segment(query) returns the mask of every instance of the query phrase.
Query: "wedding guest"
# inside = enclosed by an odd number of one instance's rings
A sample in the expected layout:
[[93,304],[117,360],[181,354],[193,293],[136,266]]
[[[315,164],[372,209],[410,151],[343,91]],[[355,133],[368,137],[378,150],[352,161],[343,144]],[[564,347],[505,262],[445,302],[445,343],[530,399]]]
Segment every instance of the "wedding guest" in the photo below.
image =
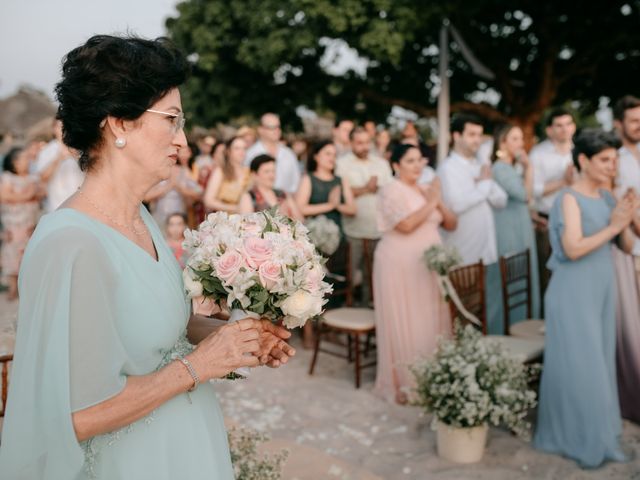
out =
[[275,188],[276,168],[276,162],[274,158],[266,154],[262,154],[254,158],[251,162],[250,169],[253,175],[253,188],[243,195],[240,202],[239,213],[251,213],[269,209],[278,206],[282,214],[299,221],[303,221],[304,218],[293,198],[287,192]]
[[547,220],[556,196],[561,189],[571,185],[573,181],[575,169],[572,158],[572,140],[576,127],[572,114],[564,108],[554,108],[547,117],[545,133],[548,138],[531,149],[530,158],[534,174],[534,206],[536,222],[536,239],[539,275],[541,291],[545,291],[549,281],[550,273],[546,266],[551,253],[547,224]]
[[[391,182],[392,174],[390,166],[387,161],[370,154],[370,136],[362,127],[357,127],[350,133],[351,143],[351,152],[337,159],[336,175],[347,180],[353,192],[356,203],[356,214],[351,217],[343,217],[343,227],[350,245],[351,257],[351,275],[354,280],[354,284],[358,284],[358,279],[370,278],[372,272],[366,272],[364,258],[365,241],[370,247],[372,253],[380,236],[376,221],[376,195],[379,188]],[[361,305],[367,307],[370,301],[369,281],[361,281]],[[356,278],[356,272],[362,273]]]
[[25,249],[39,218],[40,213],[39,200],[39,185],[37,176],[29,174],[29,154],[26,149],[19,147],[13,147],[3,159],[3,173],[0,179],[0,217],[2,222],[3,234],[1,249],[1,258],[2,273],[8,284],[7,298],[12,301],[18,297],[18,274]]
[[350,135],[355,126],[354,122],[351,120],[337,117],[332,133],[333,142],[336,147],[337,155],[337,159],[351,152],[351,144]]
[[258,130],[259,140],[247,150],[245,165],[250,165],[253,159],[260,155],[265,154],[269,155],[275,159],[275,181],[274,188],[290,193],[295,193],[299,185],[301,174],[298,163],[298,160],[292,150],[280,142],[282,134],[281,125],[278,115],[271,113],[265,113],[261,118]]
[[161,181],[147,192],[145,199],[148,202],[153,202],[152,207],[152,213],[155,220],[158,225],[165,225],[168,215],[175,213],[187,214],[188,207],[196,201],[201,200],[203,192],[202,187],[196,182],[191,179],[188,163],[193,154],[189,146],[186,145],[178,150],[177,157],[177,164],[172,167],[171,175],[169,179]]
[[492,177],[491,167],[478,161],[476,154],[482,140],[483,126],[480,118],[469,114],[458,114],[452,118],[451,127],[453,142],[453,150],[438,168],[437,172],[442,184],[442,192],[445,204],[458,216],[457,227],[455,231],[443,233],[443,243],[456,247],[463,260],[463,266],[482,261],[486,267],[486,312],[489,334],[503,333],[503,319],[501,315],[502,300],[494,215],[493,208],[505,208],[508,196]]
[[545,297],[545,355],[540,388],[540,395],[534,445],[538,449],[572,458],[585,468],[597,467],[607,460],[622,461],[626,458],[619,444],[622,429],[616,384],[615,359],[616,326],[615,321],[616,284],[610,244],[615,239],[624,251],[631,250],[633,239],[629,226],[640,201],[633,193],[625,195],[617,204],[609,192],[600,188],[615,175],[617,153],[620,143],[616,137],[600,130],[586,130],[575,138],[573,153],[574,163],[581,174],[572,187],[562,190],[554,202],[549,219],[549,229],[552,252],[549,265],[553,273]]
[[[498,256],[521,252],[528,248],[530,257],[530,291],[532,307],[530,318],[540,318],[540,296],[538,274],[537,251],[533,226],[528,206],[533,197],[533,170],[524,148],[524,136],[521,128],[512,124],[508,124],[497,129],[493,141],[494,149],[491,155],[493,179],[508,194],[507,205],[503,208],[493,208],[495,222]],[[524,305],[521,310],[514,310],[510,323],[528,319]],[[518,172],[518,166],[522,169],[523,175]]]
[[[619,299],[617,313],[617,341],[616,354],[618,389],[621,411],[623,417],[640,424],[640,300],[639,296],[640,288],[636,267],[637,258],[640,254],[640,239],[636,234],[631,256],[614,247],[614,257],[618,283]],[[640,99],[632,96],[623,96],[613,107],[614,125],[623,144],[619,151],[616,190],[618,198],[624,195],[629,188],[640,195]],[[636,211],[636,228],[640,224]]]
[[352,190],[347,180],[335,175],[334,171],[336,162],[336,147],[331,141],[323,141],[318,143],[312,148],[307,167],[309,173],[302,178],[300,187],[295,197],[296,202],[302,214],[307,218],[322,215],[333,221],[343,234],[342,217],[347,216],[351,217],[355,215],[357,210]]
[[254,128],[249,126],[245,125],[240,127],[236,133],[236,136],[244,139],[247,149],[251,147],[255,143],[257,139],[257,134]]
[[[192,165],[192,176],[204,192],[207,187],[210,178],[216,168],[216,161],[222,161],[218,158],[214,158],[214,154],[218,157],[225,154],[221,151],[224,147],[224,143],[217,141],[211,136],[206,136],[197,143],[200,152],[196,157]],[[195,224],[199,224],[205,219],[207,211],[202,200],[197,200],[193,205],[193,213]]]
[[290,334],[269,322],[247,319],[218,327],[193,346],[185,338],[187,324],[194,321],[179,268],[156,223],[141,203],[148,190],[155,184],[170,177],[180,149],[186,147],[179,87],[189,70],[189,62],[166,39],[152,40],[100,35],[68,53],[62,67],[62,80],[55,86],[66,146],[82,152],[79,162],[86,175],[81,189],[57,210],[41,219],[25,253],[20,278],[21,300],[16,345],[0,452],[0,473],[9,479],[201,479],[232,480],[234,476],[222,414],[210,379],[223,377],[240,366],[256,366],[268,361],[275,367],[294,353],[283,341]]
[[216,170],[211,177],[207,186],[204,196],[204,203],[207,209],[211,211],[224,211],[230,213],[238,213],[240,200],[243,194],[248,190],[251,177],[250,169],[244,165],[247,150],[245,140],[241,137],[237,136],[230,139],[226,144],[224,164],[221,168]]
[[187,227],[187,217],[182,213],[174,213],[167,216],[165,227],[165,238],[169,247],[173,253],[181,268],[184,269],[188,258],[187,251],[183,248],[184,236],[184,232]]
[[379,157],[387,160],[388,161],[390,160],[391,152],[390,146],[391,142],[391,135],[388,129],[382,129],[376,133],[375,138],[375,150],[372,152]]
[[435,273],[428,270],[421,260],[425,249],[441,243],[439,227],[449,230],[456,228],[456,217],[443,203],[438,180],[428,186],[419,186],[418,181],[424,165],[424,160],[419,149],[412,145],[402,144],[394,150],[391,160],[396,178],[379,190],[377,201],[377,221],[382,237],[375,251],[373,279],[378,360],[375,392],[388,400],[403,404],[407,402],[407,395],[415,384],[408,367],[419,358],[431,355],[436,348],[438,337],[451,335],[451,323],[448,307],[441,294]]
[[62,142],[62,128],[60,120],[55,119],[53,127],[54,131],[54,138],[40,152],[36,161],[36,173],[39,177],[41,183],[46,189],[46,197],[44,203],[44,212],[49,213],[55,210],[70,196],[75,192],[83,181],[84,175],[78,166],[77,160]]

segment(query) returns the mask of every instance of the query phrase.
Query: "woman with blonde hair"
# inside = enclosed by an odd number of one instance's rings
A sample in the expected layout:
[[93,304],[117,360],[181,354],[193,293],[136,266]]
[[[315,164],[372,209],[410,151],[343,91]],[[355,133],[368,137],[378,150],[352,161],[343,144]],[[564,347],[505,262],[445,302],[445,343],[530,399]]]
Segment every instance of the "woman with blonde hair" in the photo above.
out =
[[249,168],[244,165],[244,160],[246,156],[246,142],[241,136],[235,136],[226,143],[224,162],[222,168],[216,169],[208,182],[204,197],[204,203],[206,208],[211,211],[222,211],[230,213],[238,213],[240,200],[243,194],[248,190],[251,176]]

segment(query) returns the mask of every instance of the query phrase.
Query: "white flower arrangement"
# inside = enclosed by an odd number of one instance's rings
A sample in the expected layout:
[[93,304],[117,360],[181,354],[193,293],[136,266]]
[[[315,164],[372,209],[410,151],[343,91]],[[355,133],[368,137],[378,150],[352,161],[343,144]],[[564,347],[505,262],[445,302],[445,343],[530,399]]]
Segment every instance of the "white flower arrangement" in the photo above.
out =
[[462,263],[462,259],[456,247],[438,244],[430,247],[424,253],[423,258],[429,270],[433,271],[440,276],[446,276],[451,269],[454,268]]
[[457,428],[474,427],[489,423],[496,426],[502,423],[523,438],[528,438],[530,425],[525,419],[529,410],[536,405],[536,393],[527,385],[539,372],[539,365],[526,366],[513,356],[498,342],[488,340],[470,325],[463,327],[457,322],[454,339],[441,339],[433,358],[419,362],[411,367],[417,383],[416,391],[418,399],[417,403],[443,423]]
[[239,309],[275,320],[282,318],[285,326],[291,328],[304,325],[307,320],[321,314],[326,294],[331,292],[332,287],[324,281],[323,258],[318,254],[308,238],[308,230],[304,225],[280,214],[275,209],[245,215],[229,214],[222,212],[211,213],[197,230],[186,230],[183,246],[189,255],[183,275],[184,285],[188,295],[192,298],[203,296],[221,305],[225,303],[231,309]]
[[268,436],[257,431],[245,428],[232,428],[228,433],[228,437],[231,459],[234,471],[234,476],[236,480],[281,480],[282,476],[282,468],[289,454],[289,450],[282,450],[274,454],[263,454],[261,457],[258,452],[258,445],[269,440]]
[[309,232],[308,233],[309,239],[322,254],[329,256],[336,252],[340,243],[340,230],[338,225],[332,220],[323,215],[318,215],[307,220],[305,224]]

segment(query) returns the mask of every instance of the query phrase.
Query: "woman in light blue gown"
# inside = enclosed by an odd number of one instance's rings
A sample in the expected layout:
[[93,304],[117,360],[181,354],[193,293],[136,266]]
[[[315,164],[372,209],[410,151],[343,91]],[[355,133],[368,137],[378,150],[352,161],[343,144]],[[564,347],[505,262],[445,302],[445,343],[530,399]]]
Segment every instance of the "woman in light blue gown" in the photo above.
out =
[[[528,202],[532,195],[533,181],[533,170],[524,150],[524,136],[521,128],[514,125],[507,125],[497,129],[494,140],[494,150],[492,156],[492,171],[494,180],[508,195],[507,207],[499,209],[493,208],[496,230],[497,247],[499,256],[522,252],[529,248],[530,261],[531,303],[532,309],[530,318],[539,318],[540,310],[540,298],[537,263],[537,250],[533,226],[528,206]],[[528,318],[524,306],[511,312],[510,319],[511,324]]]
[[615,358],[616,326],[615,317],[616,287],[610,242],[614,240],[626,251],[630,251],[634,238],[628,227],[639,204],[635,196],[627,195],[616,204],[609,192],[598,189],[615,176],[618,141],[613,135],[599,130],[587,130],[575,139],[574,162],[581,172],[580,179],[570,188],[565,189],[558,195],[550,215],[549,229],[552,252],[549,264],[553,274],[545,295],[546,337],[544,366],[541,381],[537,425],[534,441],[535,448],[573,458],[584,468],[595,468],[607,460],[622,461],[626,458],[620,448],[621,422],[616,383]]
[[88,479],[233,479],[233,473],[222,414],[210,379],[219,378],[241,366],[279,365],[295,353],[284,341],[290,333],[265,321],[247,319],[220,327],[193,347],[184,334],[191,317],[191,307],[185,296],[180,268],[153,219],[140,203],[149,189],[171,173],[179,149],[186,146],[178,85],[185,80],[187,61],[166,41],[97,36],[68,54],[63,64],[63,78],[56,89],[66,145],[81,152],[80,165],[87,175],[82,187],[56,211],[42,218],[27,248],[19,278],[20,302],[16,346],[0,452],[0,479]]

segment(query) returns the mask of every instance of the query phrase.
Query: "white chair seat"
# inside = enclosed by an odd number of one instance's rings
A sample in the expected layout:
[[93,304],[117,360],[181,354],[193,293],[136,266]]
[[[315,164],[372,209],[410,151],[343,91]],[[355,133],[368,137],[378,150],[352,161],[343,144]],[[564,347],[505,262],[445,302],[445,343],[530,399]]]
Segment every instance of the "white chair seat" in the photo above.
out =
[[324,323],[331,327],[352,330],[360,330],[365,331],[375,329],[375,323],[374,310],[366,308],[339,308],[325,312],[324,317]]
[[511,336],[497,335],[488,335],[483,338],[487,341],[492,341],[501,343],[512,354],[522,359],[523,362],[529,362],[537,359],[542,356],[544,349],[544,338],[519,338]]
[[536,319],[529,319],[516,323],[510,327],[509,331],[511,336],[522,338],[543,338],[545,333],[544,332],[544,321]]

